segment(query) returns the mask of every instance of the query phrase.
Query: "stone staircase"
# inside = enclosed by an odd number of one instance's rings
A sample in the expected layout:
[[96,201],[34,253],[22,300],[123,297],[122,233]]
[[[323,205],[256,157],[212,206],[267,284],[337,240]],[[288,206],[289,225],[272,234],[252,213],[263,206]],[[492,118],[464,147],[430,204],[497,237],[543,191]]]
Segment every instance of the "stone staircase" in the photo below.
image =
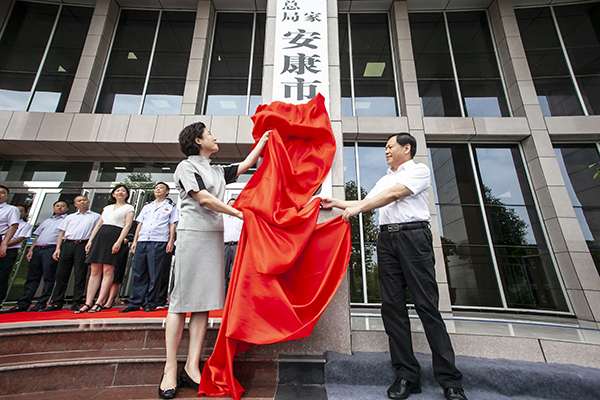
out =
[[[164,329],[161,324],[143,323],[119,324],[45,326],[35,328],[7,329],[0,331],[0,399],[80,399],[84,398],[133,399],[146,399],[157,398],[157,387],[165,360]],[[273,357],[250,354],[237,356],[234,363],[235,375],[245,389],[244,399],[274,399],[277,387],[278,361]],[[201,361],[206,359],[211,352],[217,336],[218,328],[209,328]],[[178,358],[182,369],[185,360],[188,338],[186,328],[180,347]],[[196,398],[196,393],[189,388],[178,392],[177,398]]]

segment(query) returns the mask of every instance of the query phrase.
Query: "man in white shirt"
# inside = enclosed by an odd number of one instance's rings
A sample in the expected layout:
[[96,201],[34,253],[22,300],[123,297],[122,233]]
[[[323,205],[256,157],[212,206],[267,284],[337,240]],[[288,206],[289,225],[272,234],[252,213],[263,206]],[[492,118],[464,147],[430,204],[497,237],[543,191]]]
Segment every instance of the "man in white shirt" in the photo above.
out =
[[118,312],[123,313],[140,310],[141,306],[147,312],[153,311],[157,308],[161,294],[160,289],[167,286],[162,285],[162,280],[165,275],[164,270],[170,268],[173,251],[173,244],[175,236],[175,225],[178,220],[178,213],[175,205],[165,200],[170,190],[168,184],[159,181],[154,188],[154,193],[156,200],[150,203],[146,204],[136,219],[138,223],[131,249],[134,255],[132,267],[132,290],[129,300],[129,305]]
[[81,195],[74,198],[74,204],[78,211],[66,217],[59,226],[60,232],[57,237],[55,250],[52,257],[58,261],[55,284],[50,306],[40,311],[57,311],[62,309],[69,280],[72,269],[74,273],[73,302],[69,310],[77,311],[85,300],[85,292],[88,268],[85,262],[86,255],[85,247],[100,216],[101,215],[89,210],[90,203],[86,196]]
[[18,228],[20,219],[19,214],[19,210],[14,206],[6,204],[8,198],[9,190],[6,186],[0,185],[0,307],[6,296],[8,289],[8,283],[10,275],[18,253],[18,249],[8,249],[9,242],[11,241]]
[[397,379],[387,391],[388,397],[394,399],[407,399],[411,393],[421,393],[419,364],[414,355],[412,347],[409,315],[406,305],[406,289],[408,289],[424,328],[432,352],[434,376],[443,389],[446,400],[466,400],[462,385],[462,375],[455,365],[455,356],[449,336],[438,308],[439,296],[435,275],[432,236],[429,226],[431,219],[429,211],[428,192],[430,184],[430,170],[425,164],[416,164],[413,160],[416,150],[416,139],[408,133],[400,133],[389,138],[385,152],[387,163],[390,167],[386,175],[379,180],[366,198],[360,201],[347,201],[331,198],[322,198],[322,207],[326,209],[336,207],[345,210],[342,217],[345,222],[362,212],[379,209],[380,232],[377,246],[378,274],[382,300],[381,314],[389,340],[392,363],[396,370]]
[[[227,292],[231,274],[231,272],[234,261],[243,224],[243,220],[223,213],[224,229],[224,246],[225,284],[226,294]],[[228,205],[233,207],[235,200],[233,198],[228,201]]]
[[[42,222],[33,234],[36,236],[26,256],[29,262],[29,266],[27,276],[22,295],[18,301],[16,306],[6,311],[6,313],[25,311],[39,311],[44,309],[52,293],[54,285],[57,266],[57,261],[52,256],[55,250],[58,236],[60,232],[59,227],[63,219],[67,217],[68,205],[65,200],[58,200],[53,204],[54,215]],[[44,282],[42,292],[38,299],[37,304],[30,308],[32,302],[39,285],[43,277]]]

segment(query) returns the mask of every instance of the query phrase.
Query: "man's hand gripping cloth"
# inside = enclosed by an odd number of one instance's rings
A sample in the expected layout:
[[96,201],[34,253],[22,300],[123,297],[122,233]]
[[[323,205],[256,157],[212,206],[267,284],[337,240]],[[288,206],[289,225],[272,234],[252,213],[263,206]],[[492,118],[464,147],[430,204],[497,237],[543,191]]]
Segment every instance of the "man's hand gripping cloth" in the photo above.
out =
[[233,268],[221,325],[213,353],[205,364],[200,384],[199,395],[229,395],[238,400],[244,390],[233,375],[233,359],[235,354],[247,351],[251,344],[268,344],[308,337],[341,283],[349,261],[351,249],[350,226],[338,217],[317,225],[320,199],[316,198],[307,203],[323,182],[331,167],[336,149],[335,141],[322,95],[318,95],[307,104],[293,105],[280,102],[260,106],[252,118],[254,122],[253,137],[257,142],[266,130],[273,129],[264,152],[264,160],[236,201],[235,207],[243,211],[244,223]]

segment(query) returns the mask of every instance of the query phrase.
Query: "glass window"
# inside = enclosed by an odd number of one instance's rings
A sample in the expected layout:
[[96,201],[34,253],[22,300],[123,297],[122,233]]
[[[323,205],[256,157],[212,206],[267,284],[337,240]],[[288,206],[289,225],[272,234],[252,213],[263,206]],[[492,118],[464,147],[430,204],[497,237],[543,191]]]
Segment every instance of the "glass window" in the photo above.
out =
[[196,13],[172,11],[127,10],[122,9],[96,109],[96,113],[129,114],[180,114]]
[[339,14],[339,23],[342,96],[342,115],[371,116],[398,116],[398,108],[390,34],[387,14]]
[[83,48],[93,12],[93,8],[42,4],[16,1],[0,43],[0,110],[9,110],[51,112],[63,112],[65,107]]
[[173,174],[178,163],[127,163],[123,162],[119,163],[108,162],[100,163],[100,167],[97,180],[100,182],[135,182],[137,183],[148,182],[151,187],[157,182],[173,182]]
[[600,2],[582,4],[521,9],[515,11],[528,61],[542,110],[545,116],[562,116],[592,114],[600,114],[600,33],[597,28],[600,24]]
[[504,117],[510,115],[500,75],[495,51],[491,36],[486,12],[481,11],[473,12],[429,13],[410,13],[409,18],[422,112],[424,116]]
[[[261,100],[262,76],[264,49],[265,14],[241,13],[219,13],[217,16],[207,89],[205,115],[247,115],[254,112]],[[252,42],[253,34],[255,40]]]
[[599,274],[600,274],[600,207],[598,201],[600,194],[600,179],[594,176],[600,165],[600,156],[597,144],[582,144],[578,145],[557,145],[554,150],[573,206],[585,239]]
[[13,161],[8,168],[8,171],[3,169],[6,174],[5,181],[46,181],[61,182],[65,181],[74,182],[81,182],[88,181],[93,166],[93,162],[50,162],[28,161]]

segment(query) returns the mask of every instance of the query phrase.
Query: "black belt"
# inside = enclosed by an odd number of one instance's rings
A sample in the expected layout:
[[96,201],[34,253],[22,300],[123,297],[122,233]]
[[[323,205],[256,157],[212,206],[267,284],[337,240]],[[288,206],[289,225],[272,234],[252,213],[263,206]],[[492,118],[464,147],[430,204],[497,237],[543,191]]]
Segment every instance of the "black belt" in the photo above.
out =
[[35,249],[43,250],[53,248],[57,247],[55,246],[57,245],[52,245],[38,246],[36,244]]
[[85,240],[64,240],[64,242],[70,242],[76,244],[85,244],[89,241],[87,239]]
[[396,232],[404,230],[409,230],[420,229],[424,228],[429,227],[429,222],[425,221],[419,221],[417,222],[412,222],[397,224],[380,225],[381,232]]
[[226,247],[227,246],[231,246],[238,245],[238,242],[236,241],[234,242],[225,242]]

